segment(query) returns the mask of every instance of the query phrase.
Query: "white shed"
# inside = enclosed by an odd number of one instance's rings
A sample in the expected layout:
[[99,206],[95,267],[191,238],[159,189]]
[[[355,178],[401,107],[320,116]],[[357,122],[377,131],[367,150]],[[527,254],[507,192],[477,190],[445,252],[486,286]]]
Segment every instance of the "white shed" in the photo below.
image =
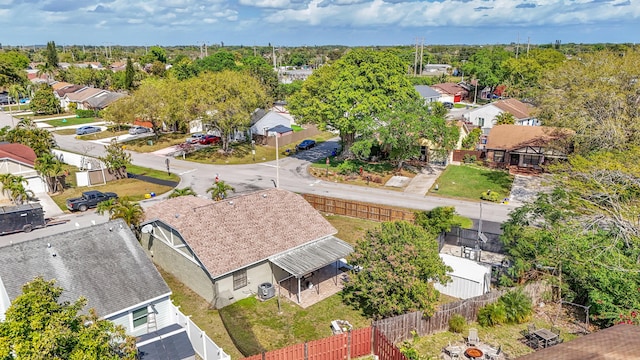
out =
[[490,291],[491,271],[491,267],[477,263],[477,262],[460,257],[446,254],[440,254],[441,258],[446,265],[451,267],[454,270],[449,274],[453,282],[442,285],[438,283],[434,284],[435,288],[442,293],[457,298],[466,299],[482,295]]

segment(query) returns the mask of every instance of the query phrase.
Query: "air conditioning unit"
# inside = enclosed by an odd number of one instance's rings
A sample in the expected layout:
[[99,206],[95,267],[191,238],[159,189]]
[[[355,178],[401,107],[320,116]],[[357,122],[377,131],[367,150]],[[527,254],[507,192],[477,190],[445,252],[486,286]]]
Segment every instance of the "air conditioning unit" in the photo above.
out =
[[258,291],[258,295],[261,300],[267,300],[275,296],[275,288],[272,283],[263,283],[259,285]]

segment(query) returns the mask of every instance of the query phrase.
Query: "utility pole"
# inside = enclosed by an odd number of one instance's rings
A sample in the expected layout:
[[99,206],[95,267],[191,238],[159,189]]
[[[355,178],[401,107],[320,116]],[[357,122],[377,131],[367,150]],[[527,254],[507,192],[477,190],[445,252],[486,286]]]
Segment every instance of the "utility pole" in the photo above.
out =
[[420,70],[418,75],[422,75],[423,63],[424,43],[424,38],[422,38],[421,44],[420,61],[420,65],[419,70]]
[[415,49],[414,58],[414,70],[413,74],[415,77],[417,73],[418,53],[418,38],[416,37]]
[[530,41],[530,37],[528,37],[527,46],[527,58],[529,55]]
[[520,46],[519,41],[520,41],[519,36],[519,32],[518,34],[517,40],[516,53],[515,58],[518,59],[519,51],[519,44]]

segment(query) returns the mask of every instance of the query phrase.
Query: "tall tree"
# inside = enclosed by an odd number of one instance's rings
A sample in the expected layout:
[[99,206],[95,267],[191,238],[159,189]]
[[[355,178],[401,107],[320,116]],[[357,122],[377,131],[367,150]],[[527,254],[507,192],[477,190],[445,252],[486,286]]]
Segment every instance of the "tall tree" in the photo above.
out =
[[196,118],[201,118],[204,124],[217,131],[221,134],[223,151],[228,152],[230,139],[235,131],[243,131],[249,127],[251,113],[257,108],[264,108],[267,104],[268,98],[264,87],[254,78],[246,73],[227,70],[213,73],[204,73],[197,77],[189,79],[190,95],[186,105]]
[[175,188],[169,196],[169,198],[172,198],[184,196],[195,196],[197,195],[191,187],[186,187],[184,188]]
[[85,316],[81,312],[88,302],[84,297],[72,302],[60,302],[63,289],[55,285],[55,280],[47,281],[40,277],[24,285],[22,294],[13,300],[6,312],[6,318],[0,325],[0,358],[5,359],[92,359],[133,360],[137,358],[137,351],[134,338],[126,335],[124,328],[115,325],[107,320],[101,319],[92,308]]
[[11,96],[18,105],[18,110],[20,110],[20,98],[24,95],[26,91],[22,85],[23,84],[14,84],[9,87],[8,93],[10,97]]
[[134,76],[135,74],[135,70],[133,66],[133,63],[130,57],[127,57],[127,59],[125,71],[125,83],[124,85],[126,90],[131,90],[133,87]]
[[110,220],[119,219],[123,219],[128,226],[137,232],[139,230],[139,226],[144,217],[144,211],[141,205],[137,202],[132,201],[127,197],[117,199],[109,199],[98,204],[96,211],[101,215],[108,212]]
[[111,144],[105,146],[106,155],[99,158],[105,165],[109,173],[114,175],[118,179],[122,179],[127,177],[127,166],[131,165],[131,154],[127,153],[122,144],[117,143],[117,139],[113,138],[110,143]]
[[348,260],[356,267],[363,269],[349,276],[342,293],[346,302],[359,309],[366,315],[377,319],[420,310],[427,314],[434,314],[440,293],[433,287],[433,282],[445,283],[451,280],[446,272],[451,270],[438,255],[438,245],[434,236],[419,226],[404,221],[382,223],[381,229],[368,232],[364,239],[358,241],[354,251]]
[[42,85],[36,90],[34,95],[30,102],[29,106],[32,111],[37,114],[41,114],[48,115],[53,114],[60,113],[61,109],[60,103],[53,93],[53,89],[47,85]]
[[585,154],[595,150],[625,150],[631,146],[640,145],[640,80],[640,51],[630,51],[623,53],[603,51],[584,55],[566,62],[563,66],[545,73],[541,80],[541,91],[538,99],[539,109],[538,117],[545,125],[571,128],[576,131],[576,151]]
[[502,112],[497,115],[494,117],[495,125],[500,125],[507,124],[511,125],[515,124],[515,119],[514,115],[508,112]]
[[56,69],[58,66],[58,53],[56,45],[54,41],[51,41],[47,43],[46,52],[46,63],[47,63],[49,67]]
[[14,175],[9,173],[7,174],[0,174],[0,185],[2,186],[2,190],[10,199],[14,204],[18,205],[22,204],[35,196],[32,190],[27,190],[24,185],[27,181],[24,177],[19,175]]
[[377,117],[388,109],[389,105],[417,98],[419,96],[405,76],[407,66],[396,55],[389,51],[376,51],[356,48],[332,64],[317,69],[303,84],[302,90],[291,96],[288,101],[290,113],[301,123],[313,123],[322,128],[337,129],[340,133],[344,156],[351,156],[351,147],[360,133],[372,134],[377,125]]
[[485,48],[487,47],[481,49],[471,56],[467,62],[466,61],[462,67],[465,74],[476,77],[481,85],[490,87],[492,92],[505,78],[505,74],[502,65],[502,63],[513,56],[502,47],[497,47]]

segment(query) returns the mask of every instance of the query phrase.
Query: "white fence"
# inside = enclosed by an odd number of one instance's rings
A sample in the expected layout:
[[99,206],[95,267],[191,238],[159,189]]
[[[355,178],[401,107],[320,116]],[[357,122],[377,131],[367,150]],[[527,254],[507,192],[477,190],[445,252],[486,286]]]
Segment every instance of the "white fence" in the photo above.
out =
[[231,360],[231,357],[227,354],[210,339],[189,317],[185,315],[174,305],[172,305],[174,310],[175,319],[177,323],[186,329],[190,342],[198,356],[205,360]]
[[103,164],[100,160],[95,158],[74,153],[62,150],[57,149],[53,149],[52,152],[61,162],[78,167],[81,170],[86,170],[99,169],[103,168]]

